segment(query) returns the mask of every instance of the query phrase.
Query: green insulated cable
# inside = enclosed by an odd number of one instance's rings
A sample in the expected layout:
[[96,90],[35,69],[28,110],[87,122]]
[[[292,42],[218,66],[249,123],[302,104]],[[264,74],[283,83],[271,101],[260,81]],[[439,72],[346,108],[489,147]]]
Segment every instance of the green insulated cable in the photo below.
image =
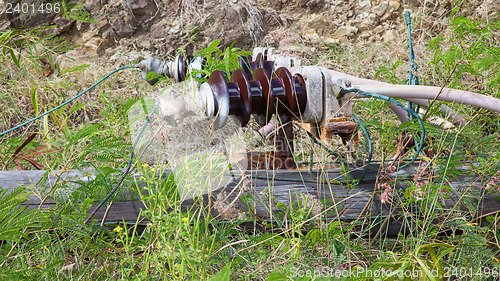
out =
[[88,88],[72,98],[54,108],[39,115],[23,123],[5,131],[0,133],[0,137],[6,134],[18,129],[31,123],[61,108],[66,105],[75,100],[92,89],[115,73],[125,69],[134,68],[138,68],[138,66],[136,65],[130,65],[132,66],[127,66],[121,67],[113,71]]
[[158,99],[154,108],[148,115],[145,122],[142,126],[132,146],[132,150],[131,150],[129,159],[128,164],[120,179],[112,191],[110,191],[107,195],[92,212],[89,216],[85,221],[86,224],[92,219],[97,211],[114,195],[131,169],[134,155],[134,150],[140,139],[145,129],[150,121],[152,116],[154,115],[160,104]]
[[[112,196],[116,192],[126,176],[129,172],[131,168],[134,154],[134,150],[152,116],[158,108],[160,104],[158,100],[152,112],[147,116],[146,121],[143,125],[138,134],[132,146],[132,150],[130,156],[127,167],[123,173],[119,181],[114,188],[100,203],[93,211],[85,221],[86,223],[92,219],[95,214]],[[134,68],[138,68],[138,65],[127,66],[121,67],[113,71],[85,90],[81,92],[72,98],[68,100],[54,108],[39,115],[21,124],[10,129],[0,133],[0,137],[6,134],[29,124],[59,109],[80,97],[92,89],[115,73],[125,69]]]
[[[411,26],[411,20],[410,11],[406,9],[405,14],[405,21],[407,25],[408,30],[409,44],[409,52],[410,68],[408,72],[408,76],[407,85],[419,85],[419,78],[416,74],[418,70],[418,69],[417,65],[415,61],[415,57],[412,43]],[[413,110],[414,110],[418,113],[419,109],[419,105],[415,107],[414,103],[408,102],[408,107]],[[412,119],[414,117],[409,114],[409,118]]]
[[340,92],[340,96],[341,95],[352,92],[367,96],[368,96],[388,101],[400,107],[406,111],[414,117],[418,121],[420,126],[422,130],[420,141],[415,154],[413,158],[407,163],[397,169],[397,171],[407,167],[413,163],[422,151],[425,139],[426,134],[424,125],[419,115],[413,110],[403,105],[397,101],[389,97],[374,93],[370,93],[357,89],[349,89],[347,90],[345,89]]

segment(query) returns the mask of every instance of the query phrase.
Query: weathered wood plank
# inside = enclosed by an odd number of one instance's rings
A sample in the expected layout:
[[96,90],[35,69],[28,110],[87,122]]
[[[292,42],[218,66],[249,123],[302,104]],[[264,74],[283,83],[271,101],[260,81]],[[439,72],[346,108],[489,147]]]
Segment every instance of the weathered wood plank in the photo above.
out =
[[[22,205],[28,205],[28,210],[39,208],[44,197],[56,183],[66,182],[75,187],[78,186],[73,181],[89,182],[95,178],[95,171],[91,169],[86,169],[81,171],[77,170],[72,170],[65,172],[57,171],[48,174],[47,180],[43,184],[39,184],[47,171],[37,170],[28,170],[0,171],[0,187],[4,189],[8,189],[8,192],[18,187],[26,187],[33,192],[26,198],[30,199]],[[110,221],[120,222],[124,220],[128,222],[135,222],[140,212],[144,207],[143,202],[128,200],[123,202],[118,201],[114,202],[110,210],[107,220]],[[49,198],[43,202],[42,208],[47,208],[55,206],[56,202]],[[72,190],[58,190],[58,195],[68,199]],[[100,220],[104,217],[105,206],[96,212],[95,218]],[[135,174],[136,178],[141,174]],[[88,212],[90,213],[93,209],[92,207]]]
[[[358,186],[348,186],[339,182],[331,183],[324,178],[332,179],[345,180],[340,169],[328,169],[327,173],[320,170],[312,170],[315,176],[324,180],[318,181],[305,169],[271,171],[267,170],[251,171],[245,172],[252,183],[246,186],[238,185],[239,178],[226,186],[205,194],[197,199],[187,199],[181,204],[184,209],[198,208],[197,200],[203,199],[203,206],[209,210],[218,220],[265,219],[289,218],[289,211],[280,209],[277,204],[281,203],[285,206],[292,206],[298,202],[305,202],[310,207],[315,207],[311,213],[315,215],[329,209],[324,215],[329,218],[354,219],[359,217],[361,213],[367,217],[388,216],[391,212],[391,204],[381,204],[378,193],[374,193],[376,174],[379,166],[372,165],[364,182]],[[494,194],[485,194],[481,181],[464,177],[451,183],[453,190],[450,194],[451,198],[441,202],[444,209],[468,211],[471,218],[500,210],[500,201],[496,200]],[[36,183],[42,178],[44,171],[0,171],[0,187],[11,189],[21,186],[30,186],[34,191],[26,203],[31,208],[39,208],[43,192],[47,192],[54,183],[59,180],[71,181],[77,179],[86,182],[94,178],[92,169],[83,171],[70,171],[57,174],[51,174],[43,187],[35,187]],[[140,212],[144,207],[143,202],[128,200],[124,202],[114,202],[110,210],[107,221],[119,221],[135,222]],[[389,232],[397,233],[401,226],[395,218],[389,225]],[[412,175],[415,171],[412,167],[398,173],[400,175]],[[403,182],[399,182],[394,189],[402,191],[408,186]],[[243,197],[253,197],[251,206],[245,206]],[[101,220],[106,208],[101,208],[94,218]],[[49,207],[55,205],[54,201],[48,200],[44,202],[43,207]],[[361,174],[361,169],[352,173],[355,178]],[[477,207],[477,212],[470,212]]]

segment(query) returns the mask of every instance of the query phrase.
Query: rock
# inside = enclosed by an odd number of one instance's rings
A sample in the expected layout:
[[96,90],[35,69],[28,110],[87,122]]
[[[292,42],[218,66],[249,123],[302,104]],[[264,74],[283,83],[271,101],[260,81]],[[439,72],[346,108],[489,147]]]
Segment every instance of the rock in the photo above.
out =
[[64,266],[60,269],[59,274],[64,273],[70,273],[74,271],[76,271],[77,267],[76,269],[76,264],[74,263],[70,263],[72,264],[67,264],[69,265]]
[[373,31],[374,34],[380,34],[384,32],[385,31],[384,27],[383,27],[380,25],[376,27]]
[[390,1],[387,9],[384,15],[382,16],[381,20],[384,21],[385,21],[391,18],[395,18],[399,16],[398,13],[398,11],[401,6],[399,1]]
[[396,40],[397,36],[396,32],[394,31],[396,30],[391,29],[389,30],[384,34],[383,39],[384,42],[392,42]]
[[[405,2],[398,0],[271,0],[266,2],[235,0],[210,0],[189,2],[149,0],[79,0],[83,5],[83,10],[89,13],[99,24],[86,23],[66,19],[59,14],[45,15],[24,19],[12,14],[0,14],[0,31],[20,26],[34,27],[54,25],[54,28],[44,30],[49,33],[64,34],[68,41],[82,47],[69,54],[83,63],[95,61],[96,57],[102,56],[104,60],[128,60],[127,51],[136,48],[141,52],[148,51],[153,55],[163,56],[183,47],[188,53],[193,49],[200,49],[216,39],[220,39],[223,46],[227,46],[236,40],[237,46],[249,51],[255,46],[264,44],[279,47],[281,51],[286,48],[291,49],[303,42],[313,45],[318,44],[338,44],[356,40],[368,42],[373,40],[391,42],[406,32],[402,8],[411,8],[416,16],[424,15],[426,21],[435,18],[444,19],[452,9],[453,2],[445,1],[414,0]],[[500,0],[470,0],[460,9],[460,14],[475,20],[479,18],[483,20],[490,18],[500,10]],[[110,45],[110,51],[105,51],[106,56],[96,55],[100,51]],[[296,52],[306,55],[301,46]],[[4,1],[0,1],[0,11],[4,6]],[[118,48],[124,49],[119,54],[115,52]],[[131,58],[135,59],[138,55],[134,54]]]
[[[315,54],[313,53],[317,52],[316,48],[307,47],[303,46],[293,45],[288,45],[282,48],[280,46],[280,53],[281,51],[284,53],[291,55],[291,56],[302,57],[312,54]],[[335,39],[331,39],[329,40],[333,40]]]
[[373,8],[372,11],[373,13],[379,17],[382,17],[385,13],[388,7],[389,6],[387,2],[383,2]]
[[106,3],[100,3],[100,1],[90,0],[86,0],[83,5],[84,10],[85,10],[91,14],[96,14],[101,8],[101,4],[103,5]]
[[171,33],[175,34],[180,32],[182,27],[182,22],[178,20],[174,20],[171,25],[170,32]]
[[331,46],[336,45],[340,43],[340,40],[339,40],[335,38],[333,38],[327,37],[323,39],[323,42],[326,44]]
[[370,7],[372,6],[371,1],[367,0],[358,0],[358,5],[361,7]]
[[297,5],[299,7],[307,7],[312,9],[316,9],[321,8],[325,5],[325,1],[323,0],[298,0]]
[[108,22],[109,24],[107,17],[103,15],[100,15],[95,17],[96,21],[97,19],[98,24],[93,24],[90,26],[95,26],[96,29],[100,32],[105,32],[103,31],[109,27]]
[[347,26],[341,27],[336,30],[334,34],[334,37],[342,43],[348,42],[350,38],[351,38],[357,33],[359,29],[355,27],[349,25]]
[[393,9],[391,10],[395,10],[399,9],[400,5],[401,6],[399,1],[390,1],[389,4],[389,8]]
[[312,17],[308,22],[306,26],[311,28],[316,33],[321,36],[324,36],[329,30],[329,20],[325,18],[325,17],[321,15],[319,15]]
[[378,17],[374,14],[369,14],[368,12],[364,12],[361,16],[360,19],[356,18],[361,21],[358,25],[359,30],[362,31],[367,30],[371,30],[375,28],[375,27],[378,23]]
[[116,35],[121,38],[131,36],[134,32],[131,27],[127,22],[125,22],[119,18],[117,18],[111,23],[111,27],[112,27]]
[[[131,1],[129,0],[128,3],[134,15],[139,16],[141,16],[149,13],[151,9],[150,10],[148,6],[149,6],[152,8],[154,5],[152,5],[150,6],[151,2],[152,1],[142,0],[137,0]],[[154,7],[155,9],[157,8],[155,7]]]
[[69,31],[74,24],[75,22],[75,20],[71,19],[67,19],[59,15],[55,18],[55,20],[54,21],[57,27],[57,31],[56,31],[58,34],[63,33]]
[[336,19],[332,21],[332,24],[337,27],[342,25],[343,21],[339,19]]
[[325,5],[325,0],[309,0],[306,5],[309,8],[313,10],[317,10],[322,9]]
[[[222,3],[214,8],[215,13],[210,13],[209,17],[204,22],[203,32],[200,32],[200,36],[203,36],[207,45],[215,39],[219,39],[223,47],[228,46],[236,40],[236,46],[251,46],[260,41],[265,35],[263,31],[266,26],[262,12],[255,7],[251,8],[247,6],[233,5]],[[246,5],[245,3],[241,3],[241,5]]]
[[372,33],[370,31],[366,30],[366,31],[361,32],[358,37],[363,39],[367,39],[371,37],[372,37]]
[[162,20],[159,22],[154,24],[151,28],[150,34],[149,34],[151,38],[165,38],[167,35],[167,24],[166,20]]
[[303,39],[295,32],[289,29],[285,28],[279,28],[277,29],[269,32],[264,39],[265,42],[271,44],[275,47],[279,48],[280,50],[290,45],[296,45],[298,41],[299,43]]
[[304,38],[314,42],[318,42],[320,40],[320,36],[318,34],[316,30],[308,26],[305,26],[302,30],[302,35]]

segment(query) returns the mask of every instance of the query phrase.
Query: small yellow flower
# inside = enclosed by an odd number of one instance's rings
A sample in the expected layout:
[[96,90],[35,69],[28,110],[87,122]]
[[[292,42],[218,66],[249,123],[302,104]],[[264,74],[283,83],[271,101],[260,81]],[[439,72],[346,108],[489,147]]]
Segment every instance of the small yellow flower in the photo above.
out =
[[113,231],[119,233],[124,229],[118,225]]
[[182,220],[185,224],[186,223],[190,220],[186,217],[183,217]]
[[148,168],[149,166],[147,163],[143,163],[142,166],[144,168]]

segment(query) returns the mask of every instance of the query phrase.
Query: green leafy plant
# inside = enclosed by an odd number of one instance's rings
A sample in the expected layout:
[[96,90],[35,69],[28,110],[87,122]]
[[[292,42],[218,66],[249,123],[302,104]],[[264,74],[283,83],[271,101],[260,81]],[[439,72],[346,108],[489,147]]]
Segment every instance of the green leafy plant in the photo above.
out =
[[[446,39],[441,35],[429,40],[428,47],[434,54],[430,63],[436,66],[436,70],[441,72],[440,77],[449,77],[450,87],[461,87],[459,81],[467,74],[482,78],[483,87],[477,89],[481,91],[488,92],[494,95],[498,95],[498,86],[500,83],[500,76],[499,72],[500,68],[499,60],[500,56],[500,50],[492,34],[500,29],[500,21],[498,21],[498,16],[486,22],[481,20],[475,21],[463,16],[459,16],[451,20],[451,27],[454,39]],[[443,44],[449,46],[448,48],[443,48]],[[450,44],[451,40],[455,43]]]
[[20,68],[23,64],[27,63],[36,70],[37,74],[43,70],[40,60],[45,59],[51,64],[52,70],[56,68],[53,56],[70,50],[75,47],[70,47],[69,43],[63,41],[63,38],[58,37],[54,34],[42,35],[43,32],[51,26],[32,29],[24,28],[8,29],[0,34],[0,42],[1,58],[4,63],[9,56],[14,64]]
[[[390,273],[384,279],[389,280],[443,280],[446,273],[442,262],[444,258],[457,248],[453,246],[445,243],[432,243],[418,246],[414,251],[400,257],[397,261],[389,262],[377,262],[371,267],[376,270],[380,268],[391,269]],[[408,274],[409,271],[413,274]]]
[[242,50],[234,47],[236,42],[234,42],[228,47],[223,50],[219,47],[220,41],[215,39],[209,46],[197,52],[194,56],[201,56],[204,60],[204,68],[201,70],[196,70],[191,73],[191,77],[192,77],[200,83],[206,82],[211,73],[215,70],[219,70],[223,72],[228,82],[230,79],[230,73],[236,69],[240,68],[240,60],[239,62],[240,57],[251,55],[251,53]]
[[6,189],[0,188],[0,241],[5,240],[18,242],[23,238],[27,237],[28,229],[36,226],[40,219],[40,217],[36,210],[27,210],[28,206],[19,206],[24,202],[28,201],[29,192],[22,188],[18,188],[10,192]]
[[125,159],[128,151],[130,148],[130,144],[124,141],[123,137],[116,137],[111,135],[107,135],[106,131],[102,131],[103,124],[85,125],[81,130],[68,130],[66,137],[66,142],[64,145],[64,153],[60,160],[60,165],[67,166],[72,163],[79,167],[85,166],[91,163],[113,163],[119,159]]
[[69,19],[73,19],[82,22],[86,22],[95,24],[99,24],[99,22],[94,18],[86,11],[85,10],[82,3],[77,3],[65,1],[61,1],[61,13],[65,18]]

